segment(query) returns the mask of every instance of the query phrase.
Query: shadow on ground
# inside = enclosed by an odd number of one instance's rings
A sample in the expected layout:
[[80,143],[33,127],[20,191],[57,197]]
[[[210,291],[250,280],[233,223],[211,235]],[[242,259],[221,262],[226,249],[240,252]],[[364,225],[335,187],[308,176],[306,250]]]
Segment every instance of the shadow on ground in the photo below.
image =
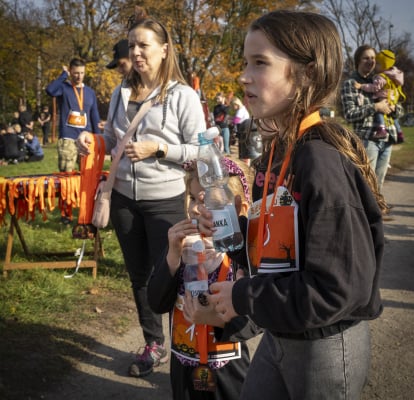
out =
[[[138,380],[127,377],[127,366],[131,360],[131,353],[108,346],[87,335],[83,335],[71,330],[59,329],[48,326],[28,324],[2,320],[0,324],[0,398],[6,400],[47,399],[54,400],[57,393],[63,394],[59,398],[87,399],[94,398],[93,392],[97,391],[103,393],[107,390],[112,393],[118,392],[123,397],[129,391],[128,383],[122,382],[122,376],[130,382],[130,390],[135,393],[134,399],[149,399],[157,387],[169,387],[169,374],[157,371],[145,380],[141,378],[137,389]],[[79,363],[88,363],[88,370],[100,372],[95,375],[78,369]],[[68,389],[64,382],[68,375],[76,375],[76,378]],[[104,370],[110,371],[109,375],[116,375],[115,379],[105,378]],[[65,386],[64,394],[60,391],[61,385]]]

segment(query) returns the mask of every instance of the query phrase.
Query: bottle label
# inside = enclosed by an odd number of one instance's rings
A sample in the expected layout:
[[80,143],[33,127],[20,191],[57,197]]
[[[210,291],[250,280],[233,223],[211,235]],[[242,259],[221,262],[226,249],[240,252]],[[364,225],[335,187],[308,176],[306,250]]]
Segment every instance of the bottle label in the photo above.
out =
[[226,208],[224,209],[216,210],[212,210],[214,227],[216,230],[213,235],[213,240],[219,240],[227,237],[233,235],[234,231],[233,225],[231,221],[230,211]]
[[192,297],[196,297],[201,293],[207,292],[208,290],[208,281],[206,280],[200,280],[202,281],[197,281],[185,282],[184,285],[185,289],[191,292]]
[[197,167],[199,178],[203,177],[208,171],[208,166],[204,161],[200,160],[198,160],[197,163]]

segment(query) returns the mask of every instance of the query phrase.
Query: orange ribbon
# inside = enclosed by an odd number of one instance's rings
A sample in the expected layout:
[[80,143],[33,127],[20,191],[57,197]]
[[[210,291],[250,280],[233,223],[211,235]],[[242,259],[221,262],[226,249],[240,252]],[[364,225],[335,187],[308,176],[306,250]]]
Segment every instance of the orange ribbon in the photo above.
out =
[[[199,354],[200,360],[200,364],[207,364],[208,360],[208,334],[213,328],[205,324],[200,325],[198,323],[195,328],[197,336],[197,346]],[[225,255],[220,267],[220,271],[218,277],[217,282],[225,281],[227,277],[230,267],[230,261],[227,255]]]
[[[275,140],[273,140],[271,148],[265,178],[261,207],[258,229],[257,252],[257,261],[259,265],[263,249],[264,223],[266,211],[268,185],[270,178],[270,172],[272,164],[275,145]],[[297,140],[299,140],[309,128],[322,122],[319,111],[316,111],[305,117],[300,123]],[[271,204],[274,205],[274,198],[277,192],[277,188],[283,184],[288,166],[290,162],[293,146],[291,146],[287,152],[281,167]]]

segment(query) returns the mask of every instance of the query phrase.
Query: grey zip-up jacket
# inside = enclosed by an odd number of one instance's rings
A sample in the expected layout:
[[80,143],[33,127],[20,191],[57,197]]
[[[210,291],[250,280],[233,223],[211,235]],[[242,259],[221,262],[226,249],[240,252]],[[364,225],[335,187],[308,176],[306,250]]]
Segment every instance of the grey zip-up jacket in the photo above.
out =
[[[129,198],[137,200],[156,200],[172,198],[179,195],[185,191],[184,177],[185,173],[182,167],[183,162],[197,158],[198,151],[198,133],[205,131],[206,127],[203,110],[198,95],[191,87],[172,81],[169,86],[168,95],[163,103],[157,103],[150,108],[139,123],[136,133],[131,140],[139,142],[144,141],[150,141],[168,144],[168,151],[165,159],[158,159],[151,157],[139,162],[132,163],[128,157],[123,156],[120,160],[113,189]],[[132,90],[123,83],[114,90],[109,107],[108,118],[104,130],[106,153],[115,156],[118,147],[130,124],[126,111]],[[158,95],[160,89],[158,87],[148,98],[152,98]]]

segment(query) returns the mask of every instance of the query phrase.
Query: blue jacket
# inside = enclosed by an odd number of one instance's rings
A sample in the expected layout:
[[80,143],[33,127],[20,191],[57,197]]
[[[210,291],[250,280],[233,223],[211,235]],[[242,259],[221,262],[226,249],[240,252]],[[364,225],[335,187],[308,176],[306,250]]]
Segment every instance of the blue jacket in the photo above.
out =
[[61,75],[47,86],[46,93],[51,96],[57,98],[60,113],[59,126],[59,138],[66,138],[76,140],[80,133],[85,130],[94,133],[100,133],[99,125],[100,119],[95,92],[89,87],[84,84],[83,91],[84,89],[83,110],[87,115],[87,124],[85,128],[77,128],[67,125],[66,123],[70,110],[81,111],[71,83],[67,81],[68,73],[63,71]]
[[33,139],[31,141],[27,141],[25,144],[26,147],[29,153],[29,155],[42,156],[44,155],[44,153],[39,141],[37,137],[33,135]]

